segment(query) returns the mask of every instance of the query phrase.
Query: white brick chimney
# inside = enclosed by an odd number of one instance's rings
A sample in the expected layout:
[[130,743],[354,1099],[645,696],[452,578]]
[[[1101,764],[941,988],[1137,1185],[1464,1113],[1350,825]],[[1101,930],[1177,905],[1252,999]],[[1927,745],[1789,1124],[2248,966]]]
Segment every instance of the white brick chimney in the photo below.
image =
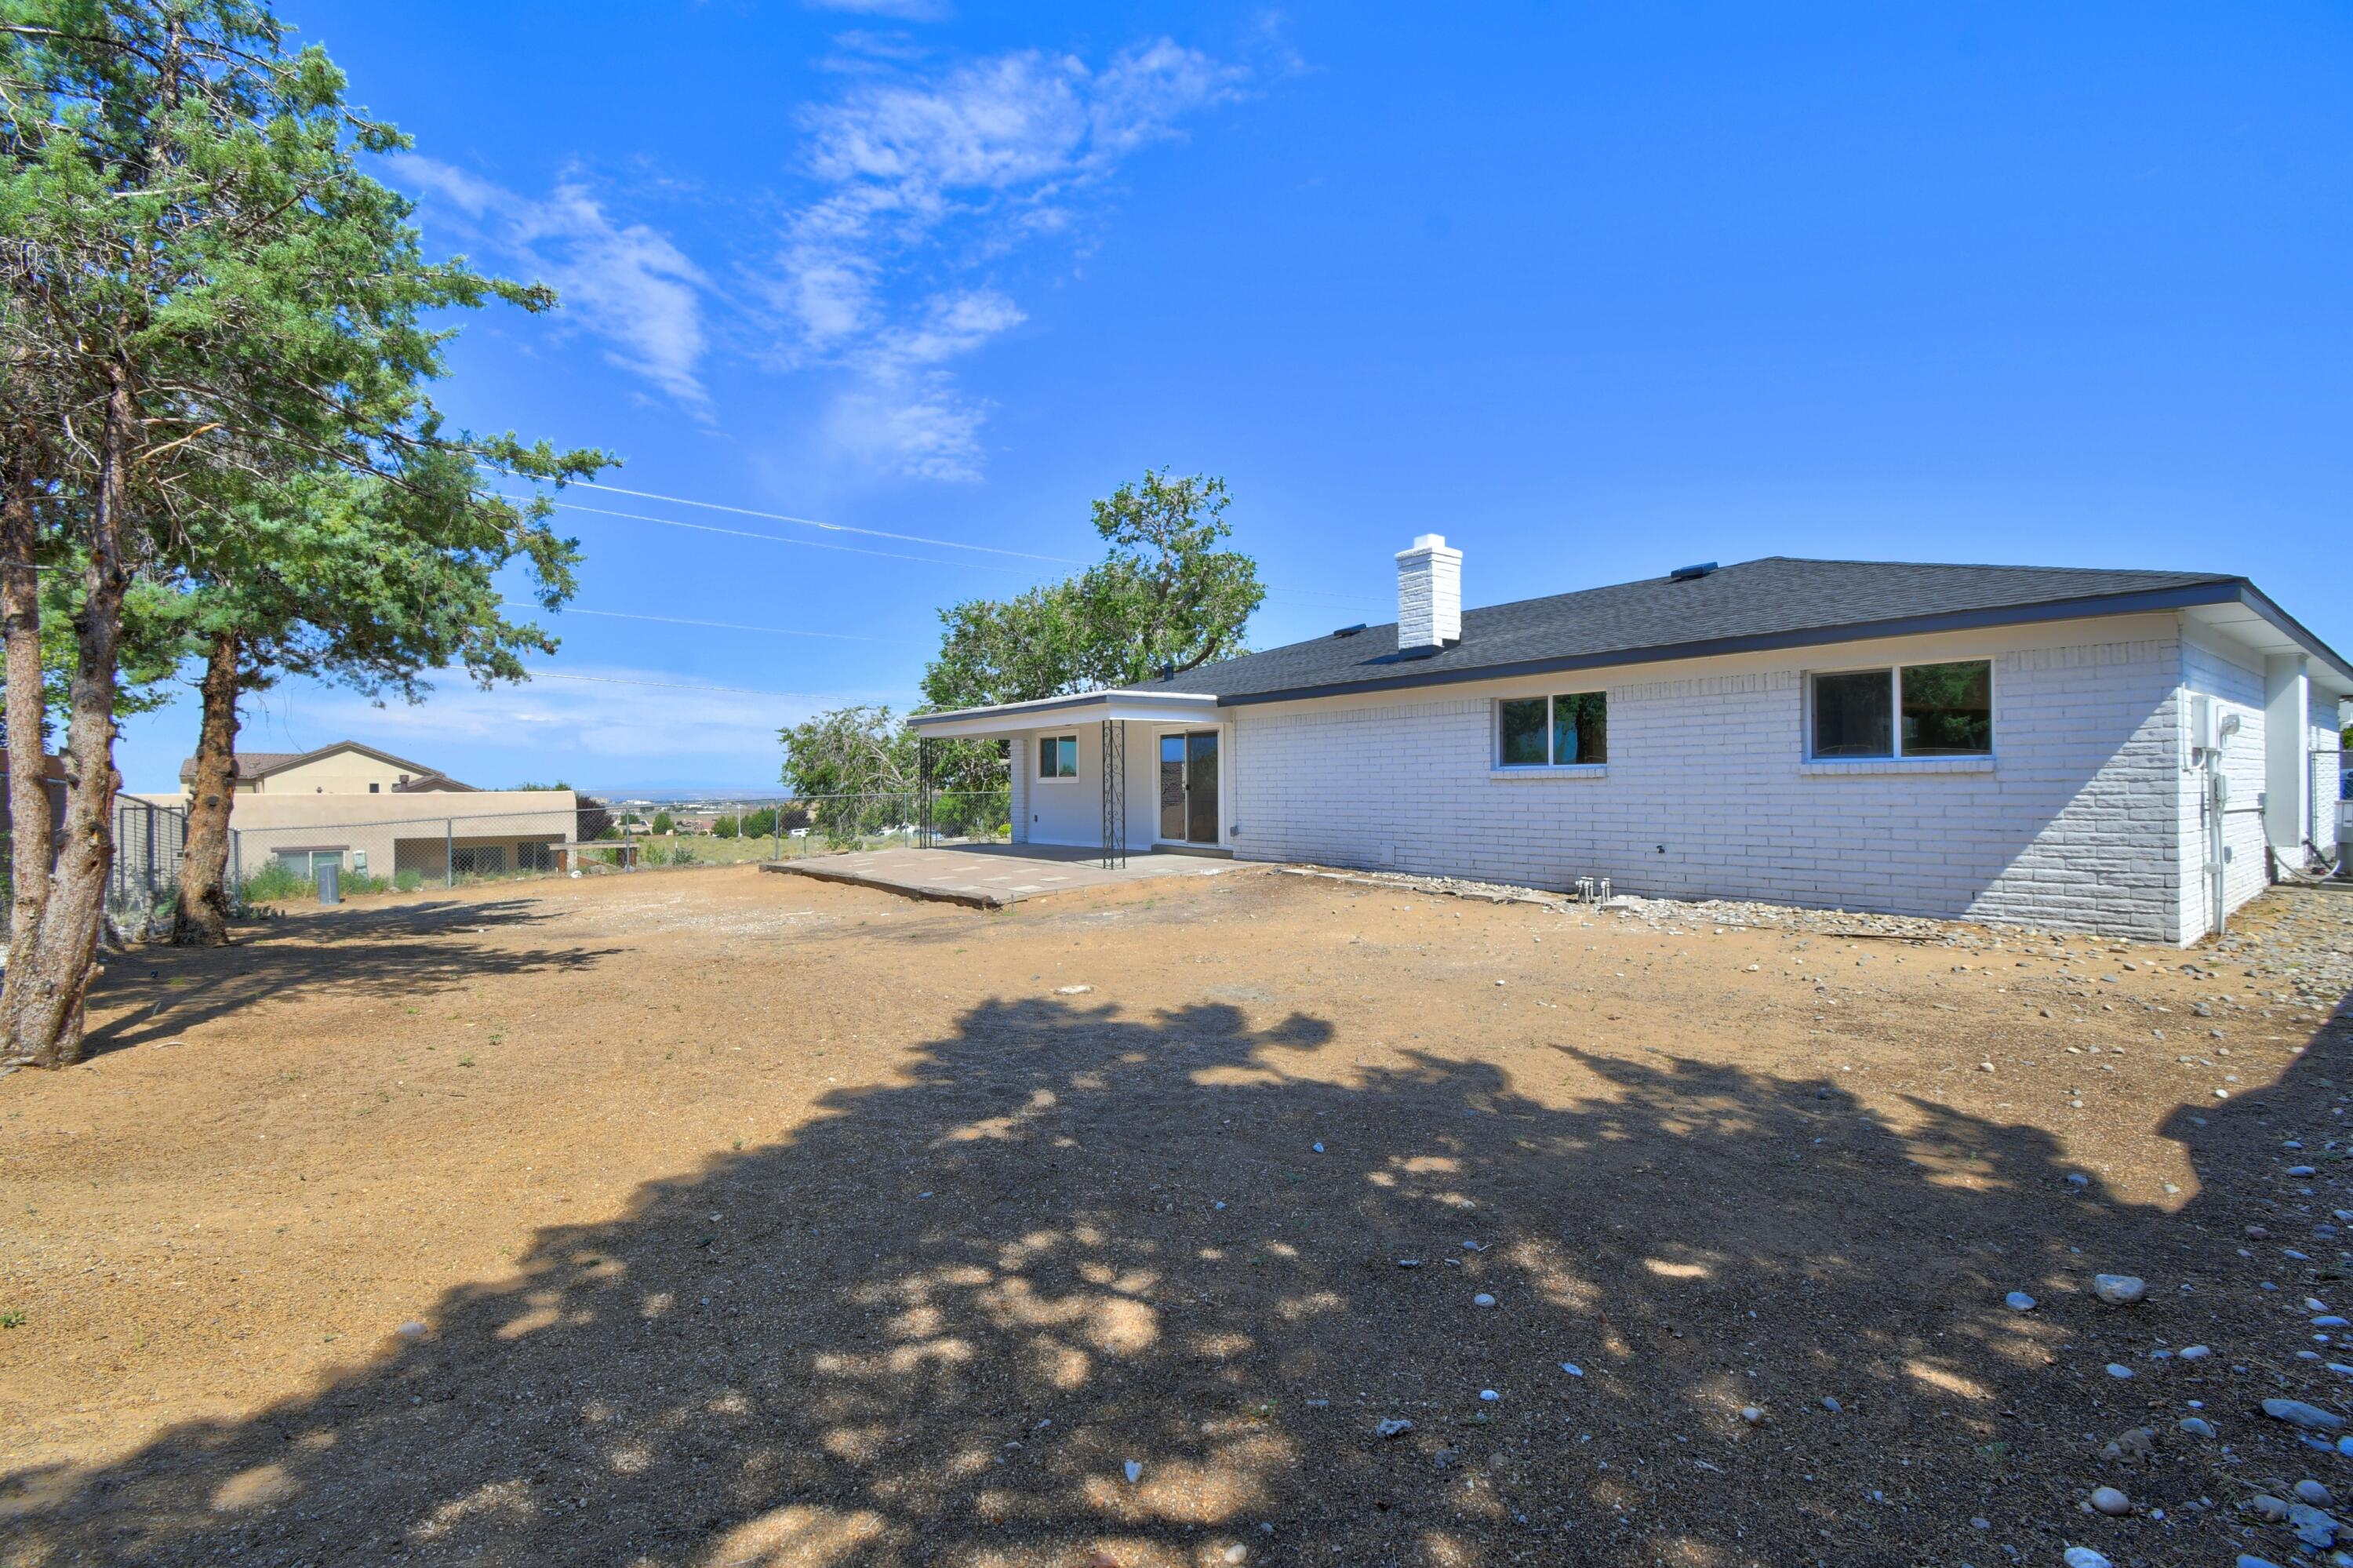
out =
[[1419,535],[1408,550],[1398,552],[1399,611],[1398,652],[1437,649],[1461,641],[1461,566],[1463,552],[1447,546],[1442,535]]

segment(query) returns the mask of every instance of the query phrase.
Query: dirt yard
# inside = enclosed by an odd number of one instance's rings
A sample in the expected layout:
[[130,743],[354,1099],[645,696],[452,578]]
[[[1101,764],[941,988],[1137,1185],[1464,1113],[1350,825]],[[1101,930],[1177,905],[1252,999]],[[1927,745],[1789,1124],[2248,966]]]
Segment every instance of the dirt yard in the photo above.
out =
[[[2258,1408],[2275,1396],[2353,1411],[2340,1162],[2353,1065],[2340,1004],[2353,896],[2274,894],[2224,956],[1957,928],[1930,942],[1482,904],[1247,870],[972,913],[740,867],[378,899],[255,925],[226,953],[142,950],[106,977],[100,1056],[82,1068],[0,1081],[0,1563],[761,1565],[1589,1564],[2053,1564],[2074,1544],[2129,1565],[2293,1560],[2296,1540],[2253,1502],[2308,1478],[2353,1494],[2353,1459]],[[2094,1271],[2143,1276],[2145,1303],[2103,1305]],[[2128,1494],[2121,1518],[2089,1506],[2100,1486]]]

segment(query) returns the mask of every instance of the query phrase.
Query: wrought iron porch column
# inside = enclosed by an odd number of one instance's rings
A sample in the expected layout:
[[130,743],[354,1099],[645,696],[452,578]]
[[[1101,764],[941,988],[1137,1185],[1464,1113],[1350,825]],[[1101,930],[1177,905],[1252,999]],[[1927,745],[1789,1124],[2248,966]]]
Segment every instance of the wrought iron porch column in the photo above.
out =
[[1126,855],[1126,773],[1125,761],[1126,721],[1105,719],[1101,724],[1102,839],[1102,864],[1104,869],[1124,866]]
[[920,736],[918,741],[919,761],[919,847],[933,848],[933,833],[934,740],[928,736]]

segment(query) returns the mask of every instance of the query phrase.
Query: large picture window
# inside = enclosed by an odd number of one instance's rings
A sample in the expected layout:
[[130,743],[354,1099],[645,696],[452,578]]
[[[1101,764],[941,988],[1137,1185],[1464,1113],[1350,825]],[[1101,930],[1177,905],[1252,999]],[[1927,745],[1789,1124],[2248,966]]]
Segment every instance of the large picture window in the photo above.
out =
[[1076,736],[1042,736],[1039,743],[1039,761],[1038,777],[1042,779],[1076,779],[1078,772]]
[[1606,694],[1586,693],[1501,701],[1498,705],[1499,735],[1498,765],[1504,768],[1598,765],[1607,762],[1607,724]]
[[1815,674],[1811,678],[1810,758],[1820,760],[1989,757],[1992,754],[1990,661],[1960,661]]

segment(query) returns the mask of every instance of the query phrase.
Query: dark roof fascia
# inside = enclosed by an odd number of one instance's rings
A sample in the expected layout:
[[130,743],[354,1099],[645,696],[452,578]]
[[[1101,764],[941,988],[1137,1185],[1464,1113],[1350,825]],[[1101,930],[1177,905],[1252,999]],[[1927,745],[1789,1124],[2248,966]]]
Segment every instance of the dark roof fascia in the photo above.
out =
[[2222,578],[2175,588],[1931,614],[1746,636],[1698,640],[1687,642],[1396,676],[1345,683],[1220,696],[1219,707],[1304,700],[1589,669],[1640,664],[1894,637],[2074,619],[2089,615],[2116,615],[2242,602],[2337,663],[2323,644],[2284,615],[2243,578]]
[[2242,591],[2240,599],[2245,607],[2264,619],[2284,634],[2303,645],[2311,655],[2327,663],[2347,683],[2353,683],[2353,665],[2266,596],[2249,580],[2240,579]]

